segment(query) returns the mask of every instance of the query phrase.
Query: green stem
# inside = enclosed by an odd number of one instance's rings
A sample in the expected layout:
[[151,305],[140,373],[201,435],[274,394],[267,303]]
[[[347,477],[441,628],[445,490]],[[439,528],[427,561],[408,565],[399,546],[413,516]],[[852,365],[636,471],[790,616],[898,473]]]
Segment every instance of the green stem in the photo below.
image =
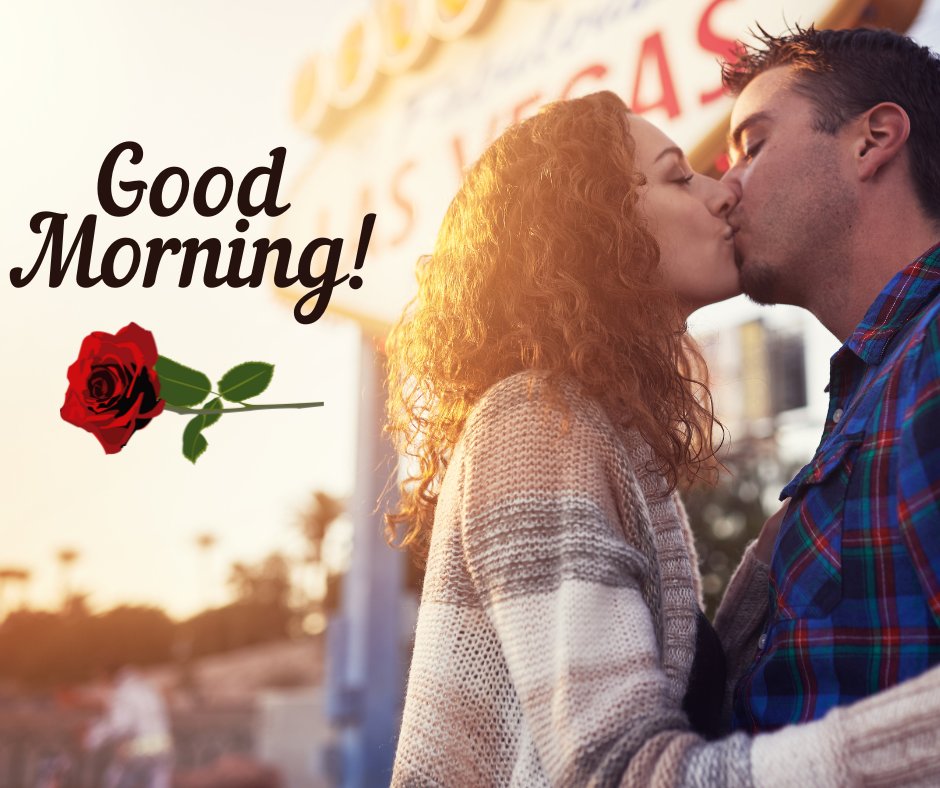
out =
[[252,405],[247,404],[240,408],[196,409],[186,407],[170,405],[169,403],[165,403],[165,410],[186,415],[204,415],[252,411],[259,410],[282,409],[300,409],[323,406],[324,402],[308,402],[306,403],[274,404]]

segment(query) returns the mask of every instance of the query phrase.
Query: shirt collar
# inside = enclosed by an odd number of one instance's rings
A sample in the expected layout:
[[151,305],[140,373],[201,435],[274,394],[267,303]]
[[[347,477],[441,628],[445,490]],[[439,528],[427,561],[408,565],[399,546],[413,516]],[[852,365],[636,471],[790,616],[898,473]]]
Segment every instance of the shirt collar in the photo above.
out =
[[927,304],[940,289],[940,242],[893,277],[875,300],[844,346],[853,352],[867,364],[878,363],[899,330],[919,311]]

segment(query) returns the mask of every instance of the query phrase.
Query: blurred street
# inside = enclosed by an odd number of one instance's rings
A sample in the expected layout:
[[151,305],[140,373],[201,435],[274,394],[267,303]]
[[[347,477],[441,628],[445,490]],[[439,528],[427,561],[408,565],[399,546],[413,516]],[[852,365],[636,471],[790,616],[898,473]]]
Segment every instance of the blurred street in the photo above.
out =
[[[328,785],[322,754],[333,736],[326,722],[322,684],[322,637],[268,643],[194,661],[189,677],[182,676],[177,666],[156,666],[141,672],[169,701],[175,756],[174,787],[193,788],[284,786],[314,788]],[[102,699],[102,688],[92,682],[44,692],[4,691],[0,695],[0,786],[58,786],[62,788],[98,788],[110,752],[86,753],[80,748],[80,733],[95,718]]]

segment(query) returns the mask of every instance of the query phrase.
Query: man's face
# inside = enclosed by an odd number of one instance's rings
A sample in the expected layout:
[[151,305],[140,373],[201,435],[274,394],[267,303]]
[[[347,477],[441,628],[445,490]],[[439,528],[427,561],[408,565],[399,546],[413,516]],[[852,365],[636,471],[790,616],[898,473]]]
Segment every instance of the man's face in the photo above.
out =
[[735,229],[735,249],[742,290],[758,303],[786,303],[809,307],[815,289],[832,280],[846,256],[846,239],[856,213],[857,198],[848,175],[849,149],[843,134],[830,135],[813,129],[814,107],[810,100],[793,89],[793,76],[789,67],[778,67],[758,75],[742,92],[733,109],[731,121],[731,168],[722,179],[738,192],[740,200],[727,219]]

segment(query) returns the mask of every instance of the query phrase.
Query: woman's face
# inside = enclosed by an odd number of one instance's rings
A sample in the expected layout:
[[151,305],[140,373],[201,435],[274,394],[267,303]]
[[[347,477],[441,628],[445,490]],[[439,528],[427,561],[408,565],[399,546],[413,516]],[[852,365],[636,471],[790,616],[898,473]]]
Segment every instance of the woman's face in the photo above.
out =
[[627,116],[628,128],[635,142],[637,169],[646,176],[647,184],[641,191],[640,205],[661,248],[661,269],[668,283],[675,291],[687,315],[703,306],[735,296],[741,292],[734,257],[733,233],[725,217],[738,200],[735,192],[727,185],[693,171],[682,152],[668,136],[646,120],[632,114]]

